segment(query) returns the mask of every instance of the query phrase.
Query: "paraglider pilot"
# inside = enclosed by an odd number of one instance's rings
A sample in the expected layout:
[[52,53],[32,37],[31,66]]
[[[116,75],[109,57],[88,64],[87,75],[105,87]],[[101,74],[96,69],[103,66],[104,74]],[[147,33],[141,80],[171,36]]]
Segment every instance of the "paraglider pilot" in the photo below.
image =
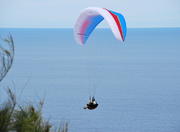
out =
[[88,109],[91,110],[96,109],[98,105],[96,101],[95,100],[94,96],[89,98],[89,103],[85,105],[87,106],[84,107],[84,109]]

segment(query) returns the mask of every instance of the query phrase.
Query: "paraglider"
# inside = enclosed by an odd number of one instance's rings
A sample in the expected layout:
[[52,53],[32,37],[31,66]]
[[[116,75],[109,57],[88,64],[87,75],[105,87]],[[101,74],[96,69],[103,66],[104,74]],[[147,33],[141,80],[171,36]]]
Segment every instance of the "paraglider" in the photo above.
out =
[[94,96],[89,98],[89,102],[90,103],[86,104],[87,105],[83,108],[86,109],[92,110],[97,108],[98,104],[95,100]]
[[[74,29],[74,37],[77,43],[83,45],[85,44],[93,31],[97,26],[100,23],[104,20],[107,22],[112,32],[117,40],[125,41],[127,29],[126,24],[126,22],[124,16],[121,14],[105,8],[91,7],[88,8],[84,9],[79,16],[75,24]],[[89,103],[83,108],[91,110],[96,109],[98,105],[96,101],[94,96],[89,98]]]
[[101,21],[106,20],[114,35],[117,40],[121,40],[124,41],[126,37],[126,29],[127,31],[125,19],[121,14],[104,8],[90,7],[82,11],[75,24],[74,29],[74,36],[78,44],[84,45],[87,41],[92,32]]

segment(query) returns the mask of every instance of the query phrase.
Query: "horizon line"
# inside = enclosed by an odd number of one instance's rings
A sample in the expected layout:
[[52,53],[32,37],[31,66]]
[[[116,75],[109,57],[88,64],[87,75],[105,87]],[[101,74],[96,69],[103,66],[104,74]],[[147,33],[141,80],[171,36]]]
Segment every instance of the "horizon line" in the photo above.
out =
[[[73,27],[0,27],[0,29],[73,29]],[[130,27],[126,29],[165,29],[165,28],[169,29],[172,28],[170,29],[175,28],[180,28],[180,27]],[[110,29],[107,27],[98,27],[95,29]]]

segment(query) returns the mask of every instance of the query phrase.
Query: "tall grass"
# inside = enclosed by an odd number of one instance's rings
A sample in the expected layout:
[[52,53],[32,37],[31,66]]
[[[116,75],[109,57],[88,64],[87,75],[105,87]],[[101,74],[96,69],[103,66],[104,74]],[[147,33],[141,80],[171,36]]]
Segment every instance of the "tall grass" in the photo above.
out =
[[[34,107],[34,105],[28,104],[23,106],[17,103],[16,96],[9,87],[7,91],[8,96],[7,101],[3,102],[0,102],[0,132],[68,132],[68,123],[66,122],[57,129],[58,130],[53,129],[53,127],[48,120],[45,120],[42,116],[42,112],[43,104],[44,104],[41,100],[37,107]],[[14,57],[14,43],[12,35],[10,34],[7,38],[2,39],[4,44],[5,43],[4,47],[0,42],[0,83],[6,75],[10,69],[13,63]]]
[[24,106],[22,106],[17,103],[15,94],[13,93],[11,89],[8,89],[7,91],[8,97],[7,101],[6,101],[0,105],[0,132],[68,132],[68,123],[66,122],[59,126],[59,128],[55,130],[48,120],[43,119],[42,114],[43,103],[41,100],[40,103],[39,102],[38,107],[34,107],[33,105],[28,104]]

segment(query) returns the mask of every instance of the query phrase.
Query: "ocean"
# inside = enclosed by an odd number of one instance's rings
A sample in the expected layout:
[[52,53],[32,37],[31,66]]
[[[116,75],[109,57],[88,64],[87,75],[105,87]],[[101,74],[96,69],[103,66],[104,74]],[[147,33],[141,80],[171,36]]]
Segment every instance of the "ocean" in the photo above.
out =
[[[0,33],[1,37],[5,37],[9,32],[13,36],[15,44],[15,57],[13,65],[6,77],[0,84],[0,97],[1,101],[6,100],[6,88],[10,87],[15,91],[19,103],[26,105],[27,103],[37,105],[40,100],[44,100],[43,116],[53,124],[58,127],[61,122],[66,121],[69,123],[69,132],[180,132],[180,28],[165,28],[133,29],[128,29],[126,41],[124,43],[116,40],[113,35],[110,29],[97,29],[93,32],[85,46],[77,45],[73,37],[73,29],[11,29],[1,28]],[[88,97],[94,95],[99,105],[96,110],[91,111],[82,109],[88,101]]]

